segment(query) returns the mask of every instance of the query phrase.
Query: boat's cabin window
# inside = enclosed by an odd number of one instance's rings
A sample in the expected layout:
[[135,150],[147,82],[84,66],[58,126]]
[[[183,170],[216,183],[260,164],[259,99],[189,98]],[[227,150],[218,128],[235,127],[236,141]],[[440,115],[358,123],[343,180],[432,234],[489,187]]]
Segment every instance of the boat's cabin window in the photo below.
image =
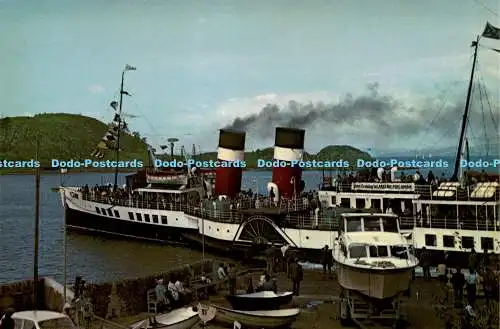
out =
[[388,257],[388,247],[386,246],[370,246],[369,249],[370,257]]
[[361,232],[362,230],[362,219],[360,218],[347,218],[346,221],[346,232]]
[[391,251],[391,256],[403,259],[407,259],[409,258],[408,249],[406,246],[392,246],[390,247]]
[[367,231],[381,231],[380,220],[378,217],[365,217],[364,220],[364,230]]
[[350,258],[358,258],[367,257],[367,253],[366,248],[364,245],[353,245],[349,247],[349,254]]
[[389,218],[381,218],[382,221],[383,231],[386,232],[398,233],[399,232],[396,218],[391,217]]

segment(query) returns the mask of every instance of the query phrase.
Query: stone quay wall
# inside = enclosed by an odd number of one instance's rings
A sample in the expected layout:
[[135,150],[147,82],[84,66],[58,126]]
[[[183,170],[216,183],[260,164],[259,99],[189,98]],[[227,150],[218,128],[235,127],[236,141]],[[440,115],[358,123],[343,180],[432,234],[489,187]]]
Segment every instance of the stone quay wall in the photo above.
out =
[[192,279],[203,274],[212,275],[215,262],[212,260],[205,260],[205,262],[200,262],[189,264],[149,276],[141,278],[132,279],[117,281],[110,283],[87,283],[87,291],[92,303],[94,314],[100,317],[109,318],[116,316],[134,315],[143,312],[147,312],[147,291],[155,287],[155,280],[160,277],[165,279],[168,283],[168,278],[172,275],[184,282],[185,286],[189,284],[188,278]]
[[[25,280],[22,281],[0,285],[0,314],[3,314],[7,308],[13,308],[17,311],[24,310],[33,309],[34,305],[34,280]],[[39,289],[38,298],[40,302],[39,305],[44,305],[44,295],[45,291],[44,286],[44,280],[42,277],[39,281]]]
[[[105,318],[138,314],[147,311],[147,291],[155,287],[155,280],[160,277],[168,281],[171,275],[184,282],[185,287],[189,286],[189,279],[193,279],[203,274],[213,276],[216,261],[206,260],[175,268],[149,276],[141,278],[122,280],[109,283],[87,283],[87,292],[93,307],[93,311],[95,315]],[[0,315],[8,308],[13,308],[17,311],[34,309],[33,280],[26,280],[13,283],[0,285]],[[39,306],[43,309],[61,312],[65,304],[64,297],[64,286],[51,278],[41,278],[39,286]],[[70,302],[74,296],[71,290],[67,289],[66,302]]]

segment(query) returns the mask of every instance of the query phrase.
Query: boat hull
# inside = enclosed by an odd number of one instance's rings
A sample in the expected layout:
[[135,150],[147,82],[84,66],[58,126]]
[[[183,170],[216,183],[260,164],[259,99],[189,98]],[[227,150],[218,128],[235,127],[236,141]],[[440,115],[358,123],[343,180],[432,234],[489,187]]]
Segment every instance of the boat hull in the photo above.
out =
[[280,309],[281,306],[287,304],[291,302],[293,298],[293,293],[288,294],[274,297],[244,297],[240,295],[230,295],[225,297],[231,305],[233,309],[238,310],[275,310]]
[[66,225],[69,230],[78,231],[83,231],[90,235],[101,235],[144,240],[161,243],[176,243],[184,241],[182,235],[183,230],[173,227],[164,227],[157,225],[149,225],[144,223],[133,221],[126,221],[114,218],[100,216],[76,210],[66,207]]
[[261,329],[263,328],[267,329],[284,328],[291,326],[292,323],[295,322],[300,312],[297,310],[296,314],[288,316],[262,316],[245,313],[214,306],[216,310],[214,321],[223,324],[233,326],[235,321],[239,322],[243,328]]
[[372,298],[381,299],[391,298],[408,289],[410,285],[412,273],[412,268],[397,270],[385,270],[381,271],[373,270],[366,270],[360,269],[336,262],[337,274],[339,283],[343,288],[357,291],[364,295]]
[[[195,326],[200,320],[199,316],[197,312],[192,312],[186,308],[174,310],[168,313],[160,314],[156,316],[157,324],[153,325],[155,329],[189,329]],[[132,329],[141,329],[148,328],[151,324],[151,319],[146,319],[134,324],[129,327]],[[182,314],[185,312],[187,314]]]
[[[248,242],[225,240],[214,238],[207,236],[203,238],[202,234],[195,232],[183,232],[182,235],[185,241],[190,241],[193,245],[197,244],[199,249],[204,244],[206,250],[214,254],[218,254],[236,259],[244,259],[248,260],[260,256],[265,264],[265,251],[270,248],[270,244],[259,244]],[[293,253],[299,260],[308,261],[314,263],[321,263],[323,257],[323,253],[321,249],[299,248],[290,247],[289,251]]]

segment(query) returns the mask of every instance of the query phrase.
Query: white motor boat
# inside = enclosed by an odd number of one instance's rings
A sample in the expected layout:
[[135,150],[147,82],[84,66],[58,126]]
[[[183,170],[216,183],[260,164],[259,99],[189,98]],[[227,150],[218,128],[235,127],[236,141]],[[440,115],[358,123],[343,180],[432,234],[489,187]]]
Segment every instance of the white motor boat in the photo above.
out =
[[356,291],[370,298],[381,299],[392,298],[408,289],[410,284],[412,271],[418,264],[418,259],[412,254],[412,250],[405,237],[400,233],[397,215],[389,214],[373,214],[351,213],[342,215],[339,231],[339,236],[333,246],[333,257],[336,263],[339,284],[345,289]]
[[232,325],[236,322],[240,324],[243,328],[266,329],[287,328],[296,320],[300,313],[300,309],[296,308],[289,309],[271,310],[248,311],[238,310],[234,310],[214,305],[210,306],[216,309],[214,321],[223,324]]
[[200,321],[197,310],[193,310],[193,307],[183,307],[178,309],[173,310],[167,313],[163,313],[155,316],[156,323],[152,323],[152,319],[146,319],[134,324],[129,327],[132,329],[160,328],[165,329],[190,329]]

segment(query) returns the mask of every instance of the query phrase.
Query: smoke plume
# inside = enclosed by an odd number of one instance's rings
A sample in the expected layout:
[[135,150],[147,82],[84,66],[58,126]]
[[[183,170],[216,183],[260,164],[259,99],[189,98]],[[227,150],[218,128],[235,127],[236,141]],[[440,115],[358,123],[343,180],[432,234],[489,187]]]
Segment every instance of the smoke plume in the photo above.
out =
[[[414,143],[419,144],[425,139],[426,143],[447,142],[455,142],[459,134],[462,116],[464,111],[465,95],[459,95],[452,99],[450,95],[440,95],[433,98],[422,99],[410,105],[408,100],[404,101],[392,96],[379,94],[379,83],[374,83],[367,86],[367,92],[357,97],[348,94],[337,103],[326,104],[321,102],[315,103],[302,104],[292,100],[283,108],[275,104],[269,104],[262,108],[259,113],[237,118],[225,128],[248,132],[252,139],[267,141],[272,140],[277,126],[306,129],[308,136],[307,140],[321,138],[321,130],[325,139],[328,134],[332,140],[333,132],[341,132],[342,136],[336,135],[335,140],[347,139],[347,134],[355,135],[356,139],[360,138],[377,143],[384,143],[391,140],[402,141],[413,139]],[[498,128],[492,129],[492,122],[500,123],[500,117],[498,109],[481,108],[481,101],[478,91],[473,97],[469,119],[470,131],[475,131],[476,136],[486,129],[489,131],[489,138],[498,134]],[[488,128],[484,125],[483,120],[490,122]],[[483,94],[482,104],[486,103]]]

